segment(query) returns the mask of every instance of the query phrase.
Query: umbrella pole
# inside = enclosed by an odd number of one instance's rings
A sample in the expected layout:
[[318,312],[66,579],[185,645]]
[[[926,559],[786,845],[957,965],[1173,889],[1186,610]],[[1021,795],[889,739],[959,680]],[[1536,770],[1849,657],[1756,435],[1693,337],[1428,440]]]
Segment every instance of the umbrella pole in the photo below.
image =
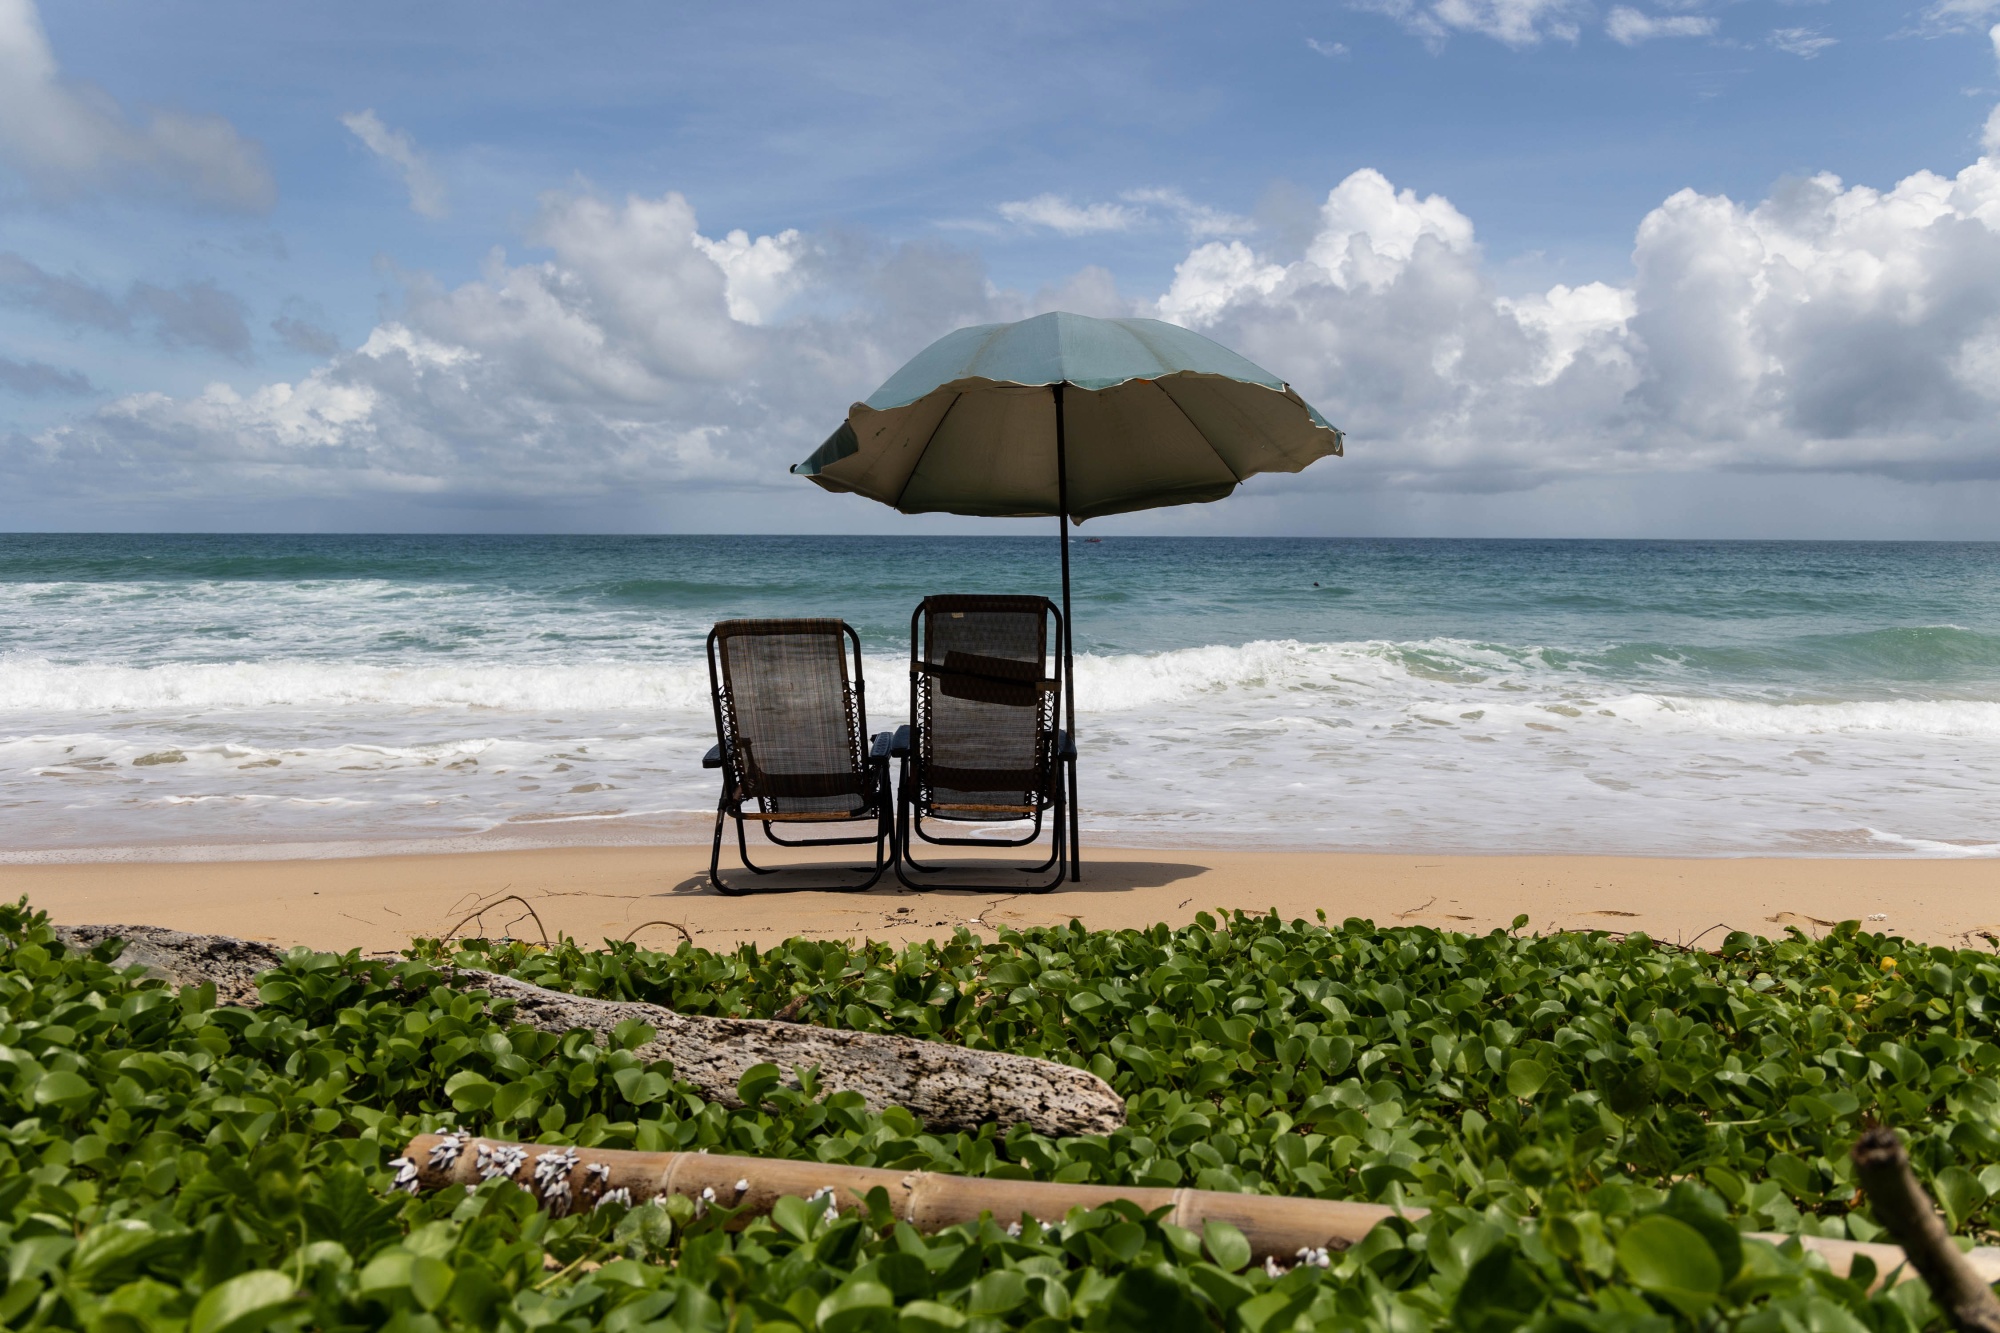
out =
[[[1064,395],[1065,384],[1059,380],[1053,387],[1058,484],[1058,509],[1062,594],[1062,629],[1063,675],[1067,729],[1072,747],[1076,746],[1076,713],[1074,695],[1073,638],[1071,616],[1071,590],[1068,521]],[[1067,830],[1058,827],[1056,834],[1059,845],[1067,835],[1071,881],[1080,881],[1080,845],[1076,782],[1076,761],[1072,758],[1067,766]]]

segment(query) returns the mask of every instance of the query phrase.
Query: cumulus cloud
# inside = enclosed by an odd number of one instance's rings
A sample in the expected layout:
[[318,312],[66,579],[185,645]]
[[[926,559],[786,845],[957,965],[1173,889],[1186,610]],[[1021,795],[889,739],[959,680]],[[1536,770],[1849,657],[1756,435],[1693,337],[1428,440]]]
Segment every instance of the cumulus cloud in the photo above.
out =
[[0,389],[28,397],[47,395],[82,396],[94,391],[88,377],[79,372],[66,370],[38,361],[20,361],[0,356]]
[[444,186],[410,135],[403,131],[391,129],[382,122],[372,108],[341,116],[341,122],[368,150],[393,168],[404,182],[412,210],[425,218],[440,219],[448,216],[449,210]]
[[148,191],[225,209],[263,211],[275,202],[275,186],[258,149],[222,118],[155,110],[139,125],[102,89],[62,77],[33,0],[0,0],[0,162],[20,175],[38,196],[57,203],[104,191]]
[[1704,37],[1714,35],[1718,25],[1714,17],[1691,15],[1653,16],[1627,6],[1616,6],[1609,12],[1606,24],[1607,35],[1620,44],[1630,47],[1658,38],[1671,37]]
[[[614,201],[583,193],[548,196],[529,234],[547,257],[518,262],[495,250],[479,278],[453,288],[415,279],[399,314],[304,378],[243,391],[219,383],[199,395],[129,394],[86,418],[38,435],[0,462],[18,484],[63,494],[80,484],[174,503],[215,494],[300,501],[357,496],[435,498],[455,504],[509,501],[534,504],[692,486],[766,483],[819,441],[859,386],[885,378],[907,349],[968,320],[1026,315],[1026,301],[996,302],[980,270],[961,254],[915,247],[854,253],[810,251],[800,235],[706,237],[685,198],[672,195]],[[774,328],[759,325],[803,279],[797,269],[814,268],[820,286],[868,313],[809,314]]]
[[1824,176],[1789,183],[1755,206],[1683,190],[1649,213],[1638,228],[1631,285],[1591,284],[1513,300],[1495,294],[1466,220],[1444,200],[1392,191],[1375,173],[1358,173],[1328,195],[1321,232],[1306,259],[1282,266],[1214,245],[1194,251],[1159,308],[1271,364],[1288,365],[1306,396],[1352,432],[1361,469],[1407,485],[1471,489],[1521,488],[1584,473],[1745,469],[1854,472],[1899,477],[2000,476],[2000,453],[1989,424],[2000,401],[2000,162],[1986,157],[1949,179],[1920,171],[1886,192]]
[[1356,9],[1383,14],[1437,50],[1453,34],[1468,33],[1487,36],[1515,49],[1532,47],[1549,38],[1570,42],[1578,40],[1581,19],[1589,14],[1589,7],[1578,0],[1357,0]]
[[[1883,190],[1824,175],[1788,181],[1757,202],[1681,190],[1638,221],[1629,275],[1521,293],[1498,285],[1470,218],[1442,194],[1419,194],[1370,169],[1351,173],[1320,200],[1308,245],[1274,256],[1243,235],[1193,243],[1166,289],[1150,299],[1122,296],[1110,272],[1093,268],[1028,296],[995,287],[975,253],[929,243],[884,248],[851,236],[705,234],[686,198],[552,194],[529,230],[534,255],[491,254],[478,278],[453,286],[413,279],[395,316],[296,382],[121,398],[0,454],[15,494],[82,488],[156,497],[428,497],[459,505],[502,496],[537,505],[569,498],[796,485],[782,470],[822,440],[845,409],[929,341],[954,327],[1055,309],[1154,314],[1204,331],[1285,376],[1350,435],[1349,458],[1288,485],[1492,493],[1591,479],[1702,473],[1837,474],[1929,481],[2000,476],[2000,147],[1950,177],[1921,171]],[[140,319],[137,304],[15,264],[7,288],[86,320]]]
[[1807,59],[1816,58],[1823,50],[1837,44],[1837,39],[1823,36],[1815,29],[1803,27],[1792,27],[1773,30],[1770,34],[1771,45],[1780,50]]
[[66,326],[128,335],[148,329],[162,346],[208,350],[242,358],[251,348],[244,303],[206,278],[167,287],[141,281],[133,283],[118,297],[77,276],[54,274],[13,253],[0,253],[0,302],[35,310]]

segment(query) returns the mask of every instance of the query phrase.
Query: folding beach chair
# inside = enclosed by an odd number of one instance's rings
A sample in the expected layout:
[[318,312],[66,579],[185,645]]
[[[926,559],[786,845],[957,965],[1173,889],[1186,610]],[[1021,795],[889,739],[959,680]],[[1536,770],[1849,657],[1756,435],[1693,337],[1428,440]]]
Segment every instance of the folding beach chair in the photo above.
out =
[[[745,822],[761,823],[770,842],[787,847],[875,845],[873,867],[855,867],[860,882],[789,884],[783,887],[852,890],[871,888],[896,857],[889,776],[890,732],[868,741],[859,635],[842,621],[828,618],[721,621],[709,633],[707,649],[718,741],[704,757],[703,767],[722,770],[723,780],[711,855],[710,882],[723,893],[747,893],[749,885],[733,886],[723,880],[719,867],[725,819],[734,819],[743,866],[758,876],[776,873],[750,860]],[[874,821],[874,831],[868,835],[788,839],[778,836],[777,825],[854,822]]]
[[[924,888],[905,871],[934,872],[914,856],[916,841],[943,846],[1033,846],[1050,825],[1051,853],[1040,865],[1016,867],[1025,874],[1055,873],[1046,883],[969,886],[1040,892],[1054,888],[1068,870],[1067,808],[1074,781],[1075,749],[1058,727],[1059,658],[1052,666],[1048,646],[1061,643],[1061,615],[1048,598],[1019,596],[933,596],[923,602],[912,617],[911,723],[899,729],[890,753],[901,761],[898,803],[898,877],[911,888]],[[954,836],[926,825],[1021,822],[1030,824],[1024,836],[1008,839]]]

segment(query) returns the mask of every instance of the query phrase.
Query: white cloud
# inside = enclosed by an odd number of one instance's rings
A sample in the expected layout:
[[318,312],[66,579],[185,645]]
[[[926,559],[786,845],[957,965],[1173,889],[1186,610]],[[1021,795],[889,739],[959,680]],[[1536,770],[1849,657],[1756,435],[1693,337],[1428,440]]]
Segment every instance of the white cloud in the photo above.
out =
[[1076,204],[1050,192],[1025,200],[1004,202],[996,209],[1004,219],[1021,226],[1047,228],[1069,236],[1093,233],[1128,231],[1141,224],[1145,216],[1142,210],[1115,203]]
[[1330,42],[1308,37],[1305,41],[1307,46],[1316,53],[1329,58],[1343,58],[1349,54],[1349,49],[1343,42]]
[[[1281,374],[1350,434],[1350,458],[1287,485],[1490,493],[1639,476],[1823,473],[1933,481],[2000,476],[2000,148],[1950,177],[1920,171],[1883,190],[1822,176],[1787,182],[1754,203],[1682,190],[1638,222],[1629,276],[1526,293],[1499,290],[1469,218],[1443,196],[1400,188],[1376,170],[1357,171],[1329,191],[1302,257],[1281,260],[1242,237],[1200,240],[1152,302],[1122,297],[1109,272],[1091,268],[1032,296],[995,289],[972,253],[922,243],[892,248],[798,234],[706,236],[681,195],[613,201],[574,192],[547,197],[529,238],[546,252],[520,260],[495,251],[477,279],[450,288],[422,279],[364,342],[295,382],[185,396],[130,395],[0,453],[0,485],[14,494],[149,497],[160,503],[312,497],[364,506],[384,497],[540,506],[715,487],[796,487],[783,472],[906,358],[949,328],[1063,307],[1110,315],[1143,310],[1199,328]],[[115,321],[125,308],[16,266],[19,290]]]
[[1627,6],[1618,6],[1611,10],[1606,23],[1606,33],[1619,44],[1631,47],[1652,39],[1668,37],[1704,37],[1713,35],[1718,27],[1716,18],[1696,15],[1652,16]]
[[1546,38],[1574,42],[1580,34],[1580,21],[1590,10],[1581,0],[1357,0],[1355,8],[1386,15],[1436,49],[1453,33],[1483,34],[1516,49],[1537,45]]
[[1162,188],[1128,190],[1120,197],[1126,202],[1161,211],[1191,237],[1198,239],[1245,234],[1255,229],[1255,223],[1250,219],[1197,203],[1178,190]]
[[[192,397],[134,394],[0,455],[0,472],[20,493],[111,492],[167,505],[224,495],[244,504],[367,496],[450,504],[550,505],[709,484],[746,485],[772,479],[827,432],[826,405],[844,407],[856,384],[886,378],[903,348],[971,319],[1020,317],[1026,303],[994,304],[976,273],[914,250],[864,257],[822,281],[856,295],[874,286],[886,292],[863,321],[835,314],[761,329],[813,258],[800,235],[705,237],[681,195],[611,201],[585,194],[549,195],[529,233],[548,258],[515,263],[496,249],[479,278],[454,288],[416,279],[399,314],[304,378],[241,392],[221,384]],[[923,292],[913,331],[895,293]]]
[[135,124],[108,94],[93,86],[62,77],[33,0],[0,0],[0,163],[18,173],[40,198],[58,203],[109,190],[154,193],[215,207],[251,211],[267,210],[275,200],[275,187],[258,149],[222,118],[155,110],[144,125]]
[[1933,33],[1962,32],[1975,30],[2000,11],[2000,0],[1937,0],[1922,12],[1923,29]]
[[341,123],[374,154],[392,166],[402,179],[408,192],[411,210],[426,218],[441,219],[448,215],[449,209],[444,186],[410,136],[404,131],[392,130],[381,121],[372,108],[341,116]]
[[737,228],[718,241],[695,234],[693,245],[721,268],[725,276],[726,305],[732,318],[751,325],[764,324],[799,287],[803,276],[798,264],[805,248],[801,233],[794,229],[752,240],[745,231]]
[[1837,44],[1837,39],[1826,37],[1814,29],[1802,27],[1774,29],[1770,35],[1771,45],[1780,50],[1807,59],[1813,59],[1825,49]]
[[[2000,454],[1989,427],[1999,394],[1987,372],[2000,364],[2000,162],[1986,157],[1949,180],[1921,171],[1885,192],[1823,176],[1788,184],[1754,207],[1683,190],[1649,213],[1638,229],[1631,286],[1559,287],[1529,300],[1498,298],[1455,209],[1352,177],[1330,197],[1325,227],[1308,258],[1280,268],[1243,251],[1231,271],[1210,262],[1196,302],[1177,289],[1160,308],[1293,375],[1307,397],[1352,433],[1359,468],[1411,486],[1506,489],[1578,474],[1742,469],[1853,472],[1900,477],[2000,476]],[[1347,258],[1349,270],[1327,267],[1328,254]]]
[[1246,234],[1256,228],[1253,220],[1199,203],[1177,189],[1155,187],[1125,190],[1117,201],[1080,204],[1048,192],[1027,200],[1002,203],[997,210],[1003,219],[1020,227],[1042,227],[1070,236],[1110,232],[1130,232],[1147,226],[1174,225],[1195,239]]

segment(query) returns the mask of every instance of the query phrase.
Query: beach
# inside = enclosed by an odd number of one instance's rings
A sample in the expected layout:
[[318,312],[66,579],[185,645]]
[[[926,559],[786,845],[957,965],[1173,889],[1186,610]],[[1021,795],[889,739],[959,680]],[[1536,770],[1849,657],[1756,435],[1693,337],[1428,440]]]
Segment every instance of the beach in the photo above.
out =
[[706,846],[672,845],[267,861],[0,865],[0,896],[27,896],[60,923],[148,924],[331,950],[397,951],[413,937],[458,933],[534,940],[566,934],[586,947],[629,937],[647,948],[671,950],[687,938],[707,949],[770,945],[790,936],[904,941],[1080,921],[1099,930],[1187,924],[1201,911],[1277,911],[1283,918],[1367,918],[1378,924],[1485,933],[1527,914],[1529,931],[1641,931],[1660,941],[1718,948],[1731,930],[1778,937],[1792,926],[1815,938],[1842,920],[1936,944],[1989,949],[2000,932],[2000,859],[1670,858],[1591,856],[1452,856],[1087,848],[1084,880],[1045,895],[946,889],[910,893],[889,877],[866,893],[780,892],[726,898],[705,887]]
[[891,939],[1077,920],[1107,928],[1183,922],[1219,908],[1461,929],[1642,930],[1662,940],[1716,942],[1729,930],[1819,932],[1846,918],[1930,941],[1981,945],[2000,913],[2000,545],[1930,543],[1562,542],[1112,538],[1074,547],[1084,882],[1045,897],[939,890],[721,898],[700,889],[716,786],[698,760],[715,738],[703,641],[719,619],[837,614],[861,635],[868,732],[906,719],[909,610],[927,593],[1054,591],[1055,545],[1046,538],[0,536],[0,888],[71,922],[143,923],[377,952],[452,930],[678,943],[674,921],[704,946],[808,935]]

